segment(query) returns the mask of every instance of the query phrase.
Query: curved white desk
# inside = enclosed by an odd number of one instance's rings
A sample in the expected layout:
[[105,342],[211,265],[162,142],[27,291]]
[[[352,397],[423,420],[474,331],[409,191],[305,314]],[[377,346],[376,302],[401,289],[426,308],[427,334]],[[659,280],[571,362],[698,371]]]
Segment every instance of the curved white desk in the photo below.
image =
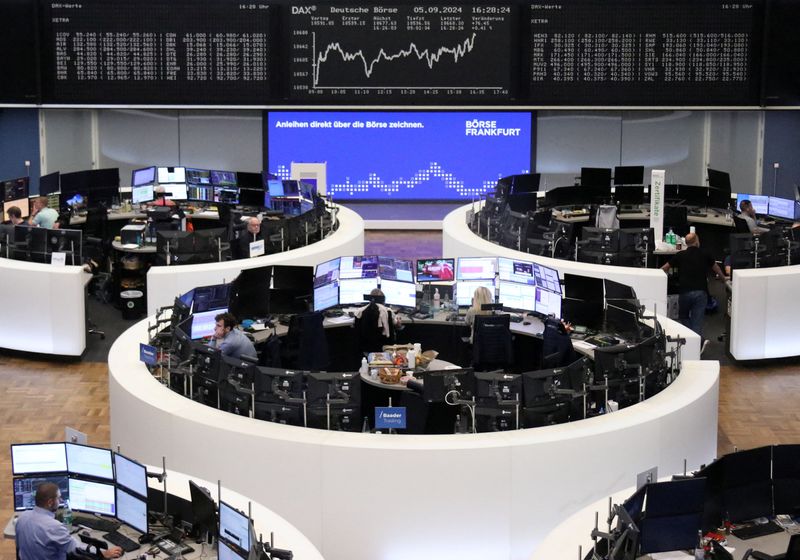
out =
[[229,487],[267,505],[305,534],[330,560],[365,560],[410,558],[527,559],[540,541],[555,525],[581,507],[630,485],[637,473],[656,465],[661,472],[678,472],[686,459],[691,467],[709,462],[716,452],[718,397],[718,364],[714,362],[684,362],[684,371],[671,386],[643,403],[609,415],[563,425],[493,434],[420,436],[331,432],[269,423],[230,414],[190,401],[159,384],[139,361],[139,343],[146,340],[146,321],[139,322],[118,338],[109,354],[109,383],[112,445],[147,462],[158,464],[162,455],[169,456],[171,467],[207,479],[221,478]]
[[147,275],[147,303],[148,315],[154,315],[159,307],[172,305],[175,297],[198,286],[211,285],[232,281],[244,269],[270,265],[299,265],[312,266],[343,255],[360,255],[364,253],[364,223],[362,218],[353,211],[341,206],[337,206],[337,218],[339,226],[335,232],[322,240],[297,249],[250,259],[242,259],[216,263],[174,266],[163,266],[151,267]]
[[470,230],[466,221],[467,213],[473,208],[470,203],[453,211],[445,217],[443,224],[443,256],[449,258],[479,256],[498,256],[533,261],[558,270],[561,277],[566,273],[591,277],[606,278],[633,287],[641,303],[651,312],[656,305],[656,312],[663,314],[667,309],[667,275],[659,269],[650,269],[603,265],[548,258],[513,250],[485,240]]
[[79,266],[57,266],[0,258],[0,307],[4,320],[0,322],[0,347],[13,350],[67,356],[81,356],[85,349],[86,338],[85,286],[92,277]]
[[800,339],[797,335],[797,319],[800,315],[800,299],[797,295],[800,284],[800,265],[793,266],[753,269],[733,270],[732,283],[730,346],[730,353],[736,360],[745,360],[786,357],[800,355]]

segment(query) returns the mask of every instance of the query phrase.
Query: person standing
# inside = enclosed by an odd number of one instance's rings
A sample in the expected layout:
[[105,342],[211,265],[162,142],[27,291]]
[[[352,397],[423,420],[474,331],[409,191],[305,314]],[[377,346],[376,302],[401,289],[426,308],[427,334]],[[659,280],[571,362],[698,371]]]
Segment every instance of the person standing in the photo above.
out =
[[[689,233],[685,239],[687,248],[676,253],[662,268],[667,274],[672,268],[677,269],[679,288],[679,312],[680,322],[703,338],[703,326],[708,297],[707,275],[712,271],[716,279],[724,281],[724,275],[712,256],[706,251],[700,248],[700,241],[697,233]],[[701,352],[706,348],[708,341],[704,340]]]

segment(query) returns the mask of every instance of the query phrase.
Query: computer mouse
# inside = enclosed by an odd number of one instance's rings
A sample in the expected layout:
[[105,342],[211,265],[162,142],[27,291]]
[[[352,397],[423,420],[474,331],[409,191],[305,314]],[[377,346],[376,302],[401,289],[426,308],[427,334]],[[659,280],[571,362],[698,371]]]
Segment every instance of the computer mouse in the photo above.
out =
[[529,325],[532,323],[529,321],[523,321],[522,325],[523,324],[525,326]]
[[142,534],[138,539],[139,544],[146,544],[152,542],[154,538],[154,535],[149,533],[144,533],[146,534]]

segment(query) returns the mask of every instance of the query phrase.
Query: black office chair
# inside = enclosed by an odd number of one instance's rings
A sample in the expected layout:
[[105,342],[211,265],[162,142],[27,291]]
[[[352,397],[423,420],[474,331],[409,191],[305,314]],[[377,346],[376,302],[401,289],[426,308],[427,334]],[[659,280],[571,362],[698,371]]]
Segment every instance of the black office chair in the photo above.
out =
[[395,332],[394,319],[392,311],[388,310],[389,329],[390,333],[389,337],[384,336],[382,328],[378,326],[379,316],[380,312],[377,303],[370,303],[355,321],[355,328],[358,338],[358,346],[361,353],[365,354],[371,352],[381,351],[383,346],[395,343]]
[[676,234],[684,238],[689,233],[688,214],[687,208],[684,206],[665,206],[664,211],[663,228],[666,233],[671,229]]
[[508,368],[513,365],[513,354],[512,339],[510,329],[510,315],[505,314],[497,315],[476,315],[473,327],[473,349],[472,364],[474,369],[478,371],[488,371]]
[[321,312],[313,312],[293,315],[290,319],[288,332],[283,343],[283,362],[286,368],[305,370],[324,370],[330,362],[326,336],[323,327],[323,316]]
[[747,560],[751,558],[758,560],[800,560],[800,534],[795,534],[791,536],[786,552],[782,554],[770,555],[756,550],[748,549],[741,560]]
[[736,233],[750,233],[750,230],[746,220],[742,219],[737,216],[733,216],[733,220]]
[[542,358],[541,369],[548,369],[562,367],[571,364],[577,357],[574,350],[571,338],[561,323],[560,319],[549,318],[544,321],[545,327],[543,333]]

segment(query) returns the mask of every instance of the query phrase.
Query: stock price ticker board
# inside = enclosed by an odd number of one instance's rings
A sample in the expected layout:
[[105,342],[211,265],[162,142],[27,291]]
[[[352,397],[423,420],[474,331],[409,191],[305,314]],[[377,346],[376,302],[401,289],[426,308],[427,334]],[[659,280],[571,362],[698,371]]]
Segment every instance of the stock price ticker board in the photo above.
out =
[[550,105],[756,105],[759,99],[762,5],[760,0],[752,2],[734,2],[715,0],[570,0],[532,3],[530,12],[529,65],[529,97],[534,104]]
[[74,2],[47,2],[44,10],[43,43],[43,102],[112,104],[117,103],[223,104],[267,103],[270,96],[270,8],[265,2],[162,0],[81,0]]
[[513,48],[517,31],[516,7],[508,5],[356,5],[291,5],[289,14],[290,50],[289,98],[298,101],[318,100],[325,101],[366,100],[379,103],[386,100],[445,100],[500,101],[509,99],[512,91],[512,71],[517,49]]

